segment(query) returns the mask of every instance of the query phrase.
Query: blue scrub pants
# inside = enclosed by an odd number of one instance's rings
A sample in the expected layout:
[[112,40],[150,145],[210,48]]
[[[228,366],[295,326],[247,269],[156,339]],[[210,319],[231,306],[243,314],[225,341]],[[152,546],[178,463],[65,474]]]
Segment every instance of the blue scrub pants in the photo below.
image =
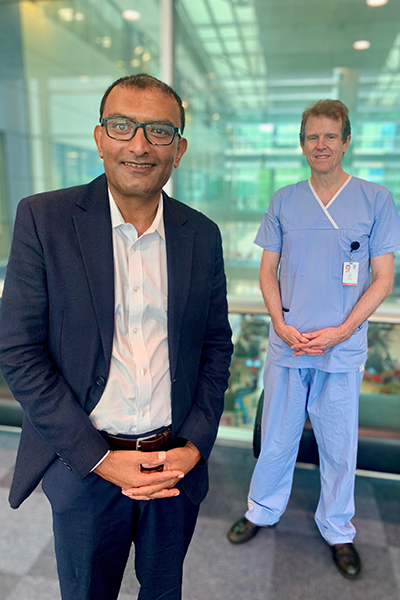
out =
[[352,542],[355,535],[355,529],[350,520],[354,515],[354,490],[358,434],[358,397],[363,374],[356,371],[345,373],[329,373],[310,368],[298,369],[277,366],[267,361],[264,374],[265,395],[262,422],[262,447],[251,481],[246,518],[255,524],[265,526],[276,524],[286,508],[290,495],[298,449],[306,417],[308,413],[319,449],[321,488],[320,498],[315,516],[316,523],[323,537],[330,545]]

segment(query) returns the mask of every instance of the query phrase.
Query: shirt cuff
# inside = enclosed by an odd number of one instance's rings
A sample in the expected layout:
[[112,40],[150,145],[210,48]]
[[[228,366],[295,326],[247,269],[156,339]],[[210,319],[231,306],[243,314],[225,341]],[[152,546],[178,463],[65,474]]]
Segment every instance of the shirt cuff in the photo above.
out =
[[107,451],[107,452],[97,464],[92,468],[90,472],[92,472],[103,462],[110,452],[110,450]]

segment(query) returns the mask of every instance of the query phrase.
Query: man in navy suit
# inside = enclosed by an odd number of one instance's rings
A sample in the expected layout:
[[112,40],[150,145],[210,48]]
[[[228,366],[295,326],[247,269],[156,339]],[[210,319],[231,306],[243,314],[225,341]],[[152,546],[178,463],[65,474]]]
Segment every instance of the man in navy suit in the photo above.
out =
[[41,481],[52,507],[57,563],[63,600],[116,600],[131,545],[135,544],[135,570],[141,586],[139,600],[180,600],[183,562],[195,526],[199,505],[208,491],[207,461],[215,439],[225,391],[232,348],[227,314],[226,289],[220,233],[216,225],[199,213],[161,191],[186,150],[182,101],[168,85],[144,74],[118,79],[103,95],[100,120],[93,135],[106,173],[87,185],[46,193],[23,199],[18,209],[0,316],[0,364],[11,391],[24,408],[25,416],[10,497],[11,506],[16,509]]

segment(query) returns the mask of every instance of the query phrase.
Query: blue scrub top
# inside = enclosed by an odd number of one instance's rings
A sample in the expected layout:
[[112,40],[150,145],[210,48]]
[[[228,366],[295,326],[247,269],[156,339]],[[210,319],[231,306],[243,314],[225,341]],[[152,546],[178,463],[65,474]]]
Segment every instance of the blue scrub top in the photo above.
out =
[[[359,299],[370,285],[370,257],[388,254],[400,248],[400,217],[389,190],[385,187],[351,176],[325,208],[313,189],[309,180],[282,188],[274,195],[254,242],[265,250],[281,254],[279,281],[285,322],[303,333],[341,325],[346,319]],[[267,359],[276,364],[294,368],[314,368],[329,372],[348,372],[354,369],[363,370],[367,355],[367,321],[352,334],[351,338],[326,351],[323,356],[315,357],[304,356],[293,357],[293,350],[277,336],[271,323]],[[353,261],[359,263],[358,282],[356,286],[342,285],[343,263],[350,261],[351,242],[357,242],[361,245],[353,254]]]

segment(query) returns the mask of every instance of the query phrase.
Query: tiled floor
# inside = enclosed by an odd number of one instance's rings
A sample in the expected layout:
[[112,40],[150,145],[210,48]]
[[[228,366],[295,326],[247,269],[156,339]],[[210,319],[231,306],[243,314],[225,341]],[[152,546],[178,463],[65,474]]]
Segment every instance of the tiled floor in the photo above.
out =
[[[234,546],[227,541],[226,532],[233,521],[243,514],[248,485],[254,462],[250,450],[216,445],[210,461],[211,490],[202,507],[195,535],[185,565],[184,600],[400,600],[400,481],[388,481],[372,478],[356,478],[356,509],[357,545],[363,561],[363,572],[357,581],[349,581],[341,577],[332,562],[330,550],[321,538],[313,521],[313,514],[319,495],[319,470],[296,469],[293,491],[287,510],[277,527],[262,530],[251,542],[243,546]],[[8,487],[19,436],[12,433],[0,433],[0,599],[5,600],[60,600],[52,541],[50,508],[42,492],[38,489],[16,512],[10,509],[7,502]],[[124,580],[119,600],[134,600],[138,589],[131,559]]]

